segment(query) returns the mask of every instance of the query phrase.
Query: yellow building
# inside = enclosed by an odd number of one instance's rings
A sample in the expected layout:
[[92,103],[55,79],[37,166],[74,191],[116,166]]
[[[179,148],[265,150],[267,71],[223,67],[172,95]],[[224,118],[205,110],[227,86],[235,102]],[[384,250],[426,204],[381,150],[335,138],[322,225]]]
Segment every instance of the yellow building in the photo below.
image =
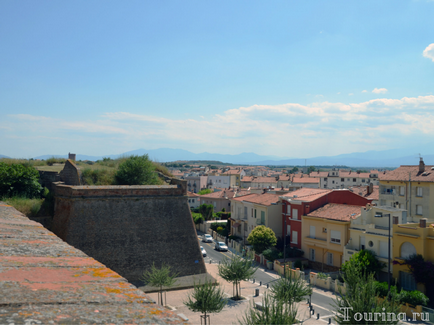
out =
[[407,210],[409,221],[418,222],[420,218],[426,218],[431,221],[434,221],[434,166],[426,166],[421,157],[419,165],[404,165],[392,171],[379,175],[380,183],[380,192],[379,196],[380,206],[391,206]]
[[326,272],[339,270],[342,264],[344,248],[349,239],[349,231],[350,221],[361,214],[361,206],[340,204],[326,204],[326,205],[309,213],[309,214],[302,216],[302,249],[312,268]]
[[[395,224],[393,226],[393,258],[402,263],[405,259],[414,254],[421,254],[426,261],[434,262],[434,224],[427,224],[427,219],[421,219],[419,223]],[[393,276],[401,285],[406,290],[418,290],[424,292],[425,290],[423,284],[416,284],[413,277],[409,272],[407,265],[394,265],[393,270]]]

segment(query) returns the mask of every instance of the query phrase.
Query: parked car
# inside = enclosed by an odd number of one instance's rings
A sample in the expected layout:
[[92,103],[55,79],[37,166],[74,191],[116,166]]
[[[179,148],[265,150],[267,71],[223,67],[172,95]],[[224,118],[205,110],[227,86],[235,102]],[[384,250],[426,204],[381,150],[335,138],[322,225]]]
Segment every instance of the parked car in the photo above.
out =
[[228,251],[228,248],[224,242],[216,242],[215,247],[216,250],[221,251]]
[[204,242],[210,242],[212,243],[213,241],[213,237],[212,239],[211,235],[207,234],[204,234],[202,240]]
[[204,246],[200,246],[200,247],[203,257],[206,257],[207,256],[207,252],[206,251],[203,247]]

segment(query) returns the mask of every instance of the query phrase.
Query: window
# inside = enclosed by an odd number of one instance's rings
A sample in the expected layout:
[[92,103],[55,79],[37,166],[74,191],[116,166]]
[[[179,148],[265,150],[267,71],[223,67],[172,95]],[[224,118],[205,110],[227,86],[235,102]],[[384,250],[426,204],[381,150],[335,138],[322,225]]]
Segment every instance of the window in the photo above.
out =
[[362,179],[363,184],[365,181],[365,179]]
[[333,253],[327,253],[327,265],[333,266]]
[[423,215],[422,205],[416,205],[416,215]]
[[254,216],[256,219],[257,215],[256,217],[257,213],[256,215],[257,211],[255,208],[254,212]]
[[289,205],[287,205],[287,215],[289,215],[290,217],[291,213],[291,206]]
[[292,231],[291,243],[296,244],[298,244],[298,232],[296,231]]
[[383,212],[375,212],[375,217],[380,218],[383,216],[382,213]]
[[347,181],[350,181],[350,178],[347,178]]
[[324,228],[323,226],[322,231],[323,233],[327,233],[327,228]]
[[400,257],[405,259],[408,258],[413,255],[417,254],[417,253],[416,249],[412,243],[408,242],[404,242],[401,246],[400,251]]
[[332,181],[332,184],[336,183],[334,182],[336,181]]
[[401,286],[404,290],[411,291],[416,290],[417,288],[416,283],[413,276],[409,273],[408,273],[401,271],[399,273],[399,279]]
[[421,187],[416,187],[416,196],[418,197],[422,197],[423,195],[423,188]]
[[341,182],[344,182],[345,179],[343,178],[341,178]]
[[353,182],[356,182],[356,178],[353,178]]
[[400,194],[399,192],[400,196],[404,196],[405,194],[405,187],[401,186],[399,188]]
[[291,226],[289,225],[287,225],[287,235],[291,235]]
[[248,223],[244,223],[244,231],[248,231],[247,224]]
[[327,181],[327,178],[324,178],[324,181]]
[[311,238],[315,238],[315,234],[316,230],[314,225],[313,227],[311,224],[310,229],[309,237]]
[[386,241],[380,241],[380,249],[379,256],[383,258],[388,258],[388,242]]
[[339,231],[331,230],[331,240],[329,240],[333,243],[340,244],[341,242],[341,232]]
[[309,249],[310,252],[309,255],[311,261],[315,261],[315,249]]

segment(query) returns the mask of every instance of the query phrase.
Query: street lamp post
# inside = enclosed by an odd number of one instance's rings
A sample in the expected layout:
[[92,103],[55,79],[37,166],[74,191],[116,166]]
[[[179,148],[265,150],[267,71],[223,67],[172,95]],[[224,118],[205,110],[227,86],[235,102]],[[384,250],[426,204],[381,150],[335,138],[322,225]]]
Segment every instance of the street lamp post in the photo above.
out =
[[388,223],[389,227],[388,230],[388,289],[389,293],[388,295],[390,299],[390,289],[391,285],[390,274],[390,259],[391,259],[390,255],[391,239],[390,230],[391,226],[390,219],[390,214],[387,214],[388,218]]
[[286,277],[286,245],[287,229],[287,219],[285,214],[284,219],[284,277]]

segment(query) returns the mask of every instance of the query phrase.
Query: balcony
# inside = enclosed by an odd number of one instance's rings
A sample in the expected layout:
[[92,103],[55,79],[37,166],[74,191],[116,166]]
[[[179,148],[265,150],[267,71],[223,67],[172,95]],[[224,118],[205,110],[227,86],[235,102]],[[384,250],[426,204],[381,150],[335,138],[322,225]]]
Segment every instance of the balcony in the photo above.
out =
[[318,240],[326,242],[327,240],[327,239],[316,237],[307,236],[306,238],[309,239]]

